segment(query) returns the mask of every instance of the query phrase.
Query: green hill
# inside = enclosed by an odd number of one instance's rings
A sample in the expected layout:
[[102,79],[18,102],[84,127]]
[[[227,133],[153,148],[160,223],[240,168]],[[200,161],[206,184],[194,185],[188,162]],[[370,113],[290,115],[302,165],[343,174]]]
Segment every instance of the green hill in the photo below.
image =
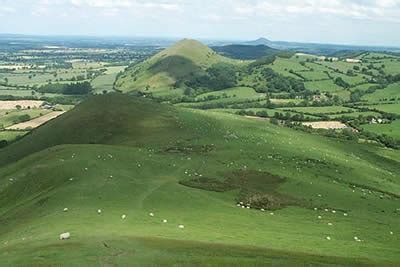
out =
[[[400,158],[399,151],[322,137],[301,132],[271,124],[227,114],[181,109],[126,95],[110,94],[91,97],[71,111],[33,131],[28,136],[0,151],[0,266],[96,266],[101,265],[136,266],[257,266],[261,265],[288,266],[366,266],[370,265],[395,266],[400,262],[399,238]],[[64,241],[58,240],[60,233],[71,232],[71,239]],[[236,206],[240,201],[251,208]]]
[[147,60],[131,67],[122,75],[118,79],[116,83],[117,88],[124,92],[139,91],[147,93],[152,93],[158,95],[182,95],[182,90],[185,87],[176,83],[195,74],[202,74],[208,68],[217,63],[228,63],[235,64],[239,62],[218,55],[215,51],[195,40],[184,39],[171,47],[159,53]]

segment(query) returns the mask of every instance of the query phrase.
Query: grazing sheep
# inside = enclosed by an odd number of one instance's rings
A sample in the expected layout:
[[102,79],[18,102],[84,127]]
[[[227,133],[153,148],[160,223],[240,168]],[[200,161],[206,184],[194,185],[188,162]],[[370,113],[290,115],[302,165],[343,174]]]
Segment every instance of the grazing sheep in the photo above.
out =
[[332,223],[328,223],[329,227],[330,226],[334,225]]
[[332,239],[330,238],[332,237],[328,236],[325,238],[329,241]]
[[261,211],[264,212],[266,210],[262,208],[261,207]]
[[335,210],[331,210],[333,211],[331,212],[335,214],[337,212]]
[[318,219],[322,219],[322,216],[318,216]]
[[180,229],[184,229],[186,227],[183,225],[179,225],[178,228]]
[[67,208],[64,208],[63,211],[66,212],[70,209]]
[[101,208],[100,210],[99,208],[97,212],[99,213],[97,214],[99,214],[103,213],[102,212]]
[[61,240],[65,240],[70,239],[70,235],[71,236],[69,232],[64,233],[60,234],[59,239]]
[[271,211],[270,215],[274,215],[273,211],[272,213]]
[[342,214],[347,217],[349,215],[346,213]]
[[122,219],[126,219],[126,215],[125,214],[121,216]]
[[394,234],[391,230],[390,233],[390,235],[393,235]]
[[165,220],[164,218],[163,223],[167,223],[168,222],[166,218]]
[[154,213],[149,213],[149,216],[154,217]]

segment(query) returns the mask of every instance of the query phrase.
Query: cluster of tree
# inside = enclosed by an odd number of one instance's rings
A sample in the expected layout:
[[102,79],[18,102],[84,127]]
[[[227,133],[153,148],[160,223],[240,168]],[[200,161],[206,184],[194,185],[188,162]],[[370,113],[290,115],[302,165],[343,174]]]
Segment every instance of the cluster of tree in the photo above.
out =
[[63,84],[58,83],[54,84],[50,83],[42,86],[35,90],[41,93],[52,93],[68,95],[85,95],[92,91],[92,87],[90,83],[86,81],[81,83]]
[[306,90],[303,82],[291,77],[287,77],[282,75],[275,72],[271,69],[270,68],[266,68],[262,70],[262,75],[267,81],[268,79],[268,92],[292,92],[294,93],[307,91]]
[[[198,72],[192,73],[188,79],[184,83],[190,88],[206,88],[212,90],[221,90],[236,86],[236,75],[237,69],[234,65],[225,63],[217,63],[209,68],[204,72]],[[188,91],[184,93],[187,94],[192,92]]]
[[228,57],[236,59],[248,60],[252,60],[276,54],[279,50],[274,49],[264,45],[259,45],[255,46],[251,45],[225,45],[227,46],[212,47],[212,49],[221,54]]
[[340,77],[338,77],[334,79],[334,83],[339,86],[346,89],[350,87],[350,84],[349,84]]

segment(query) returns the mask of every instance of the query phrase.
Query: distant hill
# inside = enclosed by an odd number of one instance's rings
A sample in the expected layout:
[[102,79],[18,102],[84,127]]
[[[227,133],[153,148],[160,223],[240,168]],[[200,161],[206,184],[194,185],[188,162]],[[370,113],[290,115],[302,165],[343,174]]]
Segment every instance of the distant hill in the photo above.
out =
[[249,45],[256,46],[263,45],[268,46],[273,45],[273,42],[266,38],[260,38],[252,41],[244,42],[243,45]]
[[116,84],[117,88],[123,92],[138,91],[146,91],[155,93],[165,92],[169,94],[175,89],[177,94],[181,94],[183,87],[177,84],[180,81],[188,79],[194,75],[199,75],[204,74],[205,70],[217,63],[235,63],[234,60],[222,56],[207,46],[197,41],[188,39],[185,39],[164,50],[145,61],[128,68],[126,72],[117,79]]
[[271,47],[261,44],[259,45],[231,45],[212,47],[213,50],[224,56],[236,59],[247,60],[252,60],[260,58],[266,56],[273,55],[279,52],[279,50],[271,48]]

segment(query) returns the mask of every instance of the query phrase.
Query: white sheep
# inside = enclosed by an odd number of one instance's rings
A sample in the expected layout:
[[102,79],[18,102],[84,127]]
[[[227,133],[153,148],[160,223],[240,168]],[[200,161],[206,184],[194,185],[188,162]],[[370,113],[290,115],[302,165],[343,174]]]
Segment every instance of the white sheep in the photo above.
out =
[[163,219],[163,223],[167,223],[168,222],[167,219]]
[[67,208],[64,208],[63,211],[66,212],[70,209]]
[[178,228],[180,229],[184,229],[186,227],[183,225],[179,225]]
[[149,216],[154,217],[154,213],[149,213]]
[[325,238],[329,241],[332,239],[330,238],[332,237],[328,236]]
[[127,216],[125,214],[121,216],[122,219],[126,219]]
[[322,219],[322,216],[318,216],[318,219]]
[[102,210],[100,209],[98,209],[97,213],[100,214],[102,213]]
[[59,239],[61,240],[65,240],[69,239],[71,235],[69,234],[71,233],[68,232],[60,234]]

